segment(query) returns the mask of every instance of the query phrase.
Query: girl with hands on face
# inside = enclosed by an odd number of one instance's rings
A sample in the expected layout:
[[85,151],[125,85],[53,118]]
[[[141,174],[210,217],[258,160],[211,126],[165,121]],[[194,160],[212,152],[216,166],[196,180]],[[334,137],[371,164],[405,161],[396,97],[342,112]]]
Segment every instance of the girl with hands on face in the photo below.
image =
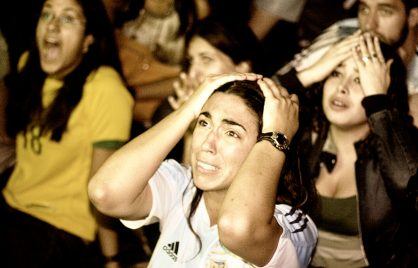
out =
[[[208,77],[182,106],[153,127],[126,145],[109,159],[98,172],[89,185],[89,194],[94,205],[103,213],[124,219],[123,223],[130,228],[137,228],[158,221],[160,225],[161,234],[149,265],[153,267],[211,267],[215,265],[229,267],[306,267],[316,242],[316,228],[312,221],[303,211],[309,204],[311,189],[310,185],[293,174],[299,169],[293,168],[293,149],[290,143],[297,131],[298,111],[298,99],[273,83],[270,79],[263,78],[258,74],[227,74]],[[180,164],[174,160],[163,161],[167,154],[183,135],[191,122],[196,119],[190,155],[191,162],[190,166]]]
[[[286,75],[274,77],[284,86],[297,93],[304,107],[309,111],[301,115],[305,123],[302,127],[305,131],[299,149],[301,160],[302,177],[311,179],[315,184],[318,195],[318,203],[312,214],[319,231],[318,242],[313,259],[310,265],[314,267],[409,267],[417,263],[417,212],[415,204],[418,191],[416,182],[418,166],[417,132],[408,113],[408,100],[405,68],[395,49],[381,43],[368,32],[359,36],[357,45],[350,48],[350,55],[336,65],[323,82],[318,92],[314,86],[308,89],[304,88],[303,76],[292,71]],[[323,63],[332,59],[322,59]]]

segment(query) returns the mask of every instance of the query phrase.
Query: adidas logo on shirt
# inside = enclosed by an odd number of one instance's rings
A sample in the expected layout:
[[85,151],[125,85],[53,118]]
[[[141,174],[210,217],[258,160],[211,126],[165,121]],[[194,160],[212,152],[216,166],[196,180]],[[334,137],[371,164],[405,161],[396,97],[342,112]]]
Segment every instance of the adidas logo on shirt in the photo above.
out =
[[173,260],[175,262],[177,261],[177,257],[179,246],[179,241],[175,241],[177,242],[170,243],[164,246],[163,245],[163,249]]

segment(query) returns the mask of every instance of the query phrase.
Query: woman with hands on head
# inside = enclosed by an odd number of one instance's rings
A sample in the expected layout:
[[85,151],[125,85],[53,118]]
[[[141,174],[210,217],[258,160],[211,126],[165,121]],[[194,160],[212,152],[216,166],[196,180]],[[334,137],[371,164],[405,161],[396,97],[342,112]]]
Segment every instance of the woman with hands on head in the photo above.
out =
[[[357,34],[334,46],[324,57],[311,67],[298,73],[294,71],[285,76],[275,77],[286,87],[296,89],[303,106],[314,106],[314,118],[306,134],[300,150],[304,177],[314,180],[319,197],[318,207],[312,215],[319,230],[318,244],[311,265],[315,267],[363,267],[369,265],[375,267],[410,267],[417,263],[418,249],[416,237],[417,215],[416,203],[418,190],[417,185],[418,151],[416,142],[418,134],[408,113],[408,101],[405,68],[395,49],[378,42],[378,38],[369,33]],[[312,89],[304,91],[304,87],[319,82],[322,78],[326,78],[319,93],[320,103],[316,103],[310,99]],[[337,55],[333,59],[330,55]]]
[[[130,228],[139,228],[144,225],[159,221],[161,234],[150,263],[150,267],[211,267],[216,264],[231,267],[250,267],[256,266],[277,267],[306,267],[316,242],[316,227],[307,215],[302,212],[310,199],[308,185],[298,177],[291,176],[289,158],[293,151],[289,145],[298,128],[298,98],[294,95],[289,95],[284,88],[276,86],[273,81],[254,74],[226,74],[207,78],[181,107],[115,153],[102,167],[89,184],[89,195],[94,205],[103,213],[123,219],[123,223]],[[172,160],[163,161],[168,153],[181,138],[193,120],[197,120],[192,137],[191,168]]]

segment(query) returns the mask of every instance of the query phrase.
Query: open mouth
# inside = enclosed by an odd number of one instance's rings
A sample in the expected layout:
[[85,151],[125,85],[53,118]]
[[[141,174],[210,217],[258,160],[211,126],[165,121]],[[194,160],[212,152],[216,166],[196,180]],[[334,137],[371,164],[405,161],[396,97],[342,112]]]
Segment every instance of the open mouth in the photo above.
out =
[[344,109],[348,108],[348,103],[344,100],[340,98],[333,98],[331,101],[331,107],[338,110]]
[[42,45],[42,53],[41,53],[43,60],[48,61],[53,61],[57,59],[58,59],[61,49],[61,44],[57,39],[53,38],[45,38]]

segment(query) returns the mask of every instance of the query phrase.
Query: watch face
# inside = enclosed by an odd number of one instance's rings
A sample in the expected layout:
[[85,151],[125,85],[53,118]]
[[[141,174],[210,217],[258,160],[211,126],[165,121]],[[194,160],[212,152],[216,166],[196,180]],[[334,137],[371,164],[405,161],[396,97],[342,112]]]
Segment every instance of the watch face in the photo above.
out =
[[279,133],[275,133],[274,136],[274,138],[276,138],[279,144],[285,144],[287,140],[285,136],[283,134]]

